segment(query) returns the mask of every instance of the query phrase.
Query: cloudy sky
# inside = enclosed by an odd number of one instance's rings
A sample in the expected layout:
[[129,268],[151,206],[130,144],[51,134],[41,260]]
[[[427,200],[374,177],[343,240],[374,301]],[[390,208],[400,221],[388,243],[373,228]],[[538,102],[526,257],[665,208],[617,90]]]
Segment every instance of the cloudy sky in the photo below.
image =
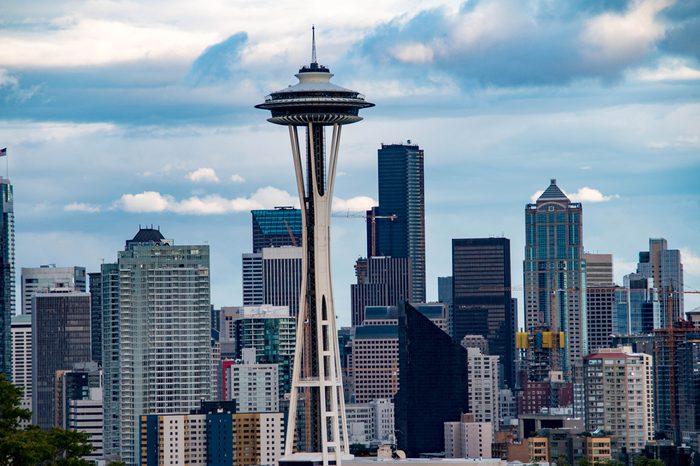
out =
[[[353,2],[295,1],[152,0],[148,2],[105,0],[12,0],[4,3],[0,20],[0,147],[9,147],[9,175],[15,187],[17,267],[45,264],[84,265],[94,272],[102,260],[111,261],[140,225],[159,225],[163,234],[181,244],[209,243],[212,250],[212,299],[215,306],[241,304],[240,254],[250,250],[250,209],[297,203],[287,132],[265,121],[266,114],[253,108],[266,94],[295,82],[294,72],[310,59],[310,25],[316,23],[319,61],[331,68],[336,83],[359,90],[378,106],[365,112],[365,120],[344,130],[336,191],[338,211],[364,209],[376,196],[376,151],[380,144],[410,140],[425,149],[428,295],[436,299],[436,276],[450,275],[450,238],[506,235],[512,242],[514,284],[521,285],[525,204],[554,177],[568,194],[584,203],[585,248],[590,251],[614,253],[617,280],[634,269],[637,252],[648,247],[648,237],[664,237],[683,253],[686,289],[700,290],[700,2],[693,0],[357,0]],[[362,219],[338,216],[333,221],[333,265],[337,313],[343,323],[349,322],[349,293],[354,260],[364,252],[364,225]],[[686,310],[700,306],[700,295],[687,295]]]

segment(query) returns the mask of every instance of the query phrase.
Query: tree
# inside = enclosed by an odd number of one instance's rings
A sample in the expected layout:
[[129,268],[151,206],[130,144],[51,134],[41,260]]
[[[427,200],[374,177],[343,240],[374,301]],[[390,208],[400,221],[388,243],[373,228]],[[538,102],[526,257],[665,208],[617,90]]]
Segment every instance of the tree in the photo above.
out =
[[580,458],[577,464],[579,466],[590,466],[590,461],[585,457],[581,457],[583,458]]
[[81,459],[92,451],[92,447],[88,442],[88,437],[85,433],[56,428],[45,431],[36,426],[30,426],[26,428],[20,428],[20,422],[31,419],[31,413],[27,410],[20,408],[21,390],[8,381],[3,374],[0,374],[0,464],[5,465],[28,466],[89,466],[91,462]]
[[647,458],[643,456],[635,456],[633,462],[634,466],[664,466],[663,460],[657,459]]

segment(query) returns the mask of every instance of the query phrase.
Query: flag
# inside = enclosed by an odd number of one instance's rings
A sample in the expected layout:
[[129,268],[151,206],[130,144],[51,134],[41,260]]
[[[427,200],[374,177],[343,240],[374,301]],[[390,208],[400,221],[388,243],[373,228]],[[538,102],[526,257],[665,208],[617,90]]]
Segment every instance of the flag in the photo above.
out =
[[0,149],[0,157],[8,156],[7,155],[7,148],[4,148]]

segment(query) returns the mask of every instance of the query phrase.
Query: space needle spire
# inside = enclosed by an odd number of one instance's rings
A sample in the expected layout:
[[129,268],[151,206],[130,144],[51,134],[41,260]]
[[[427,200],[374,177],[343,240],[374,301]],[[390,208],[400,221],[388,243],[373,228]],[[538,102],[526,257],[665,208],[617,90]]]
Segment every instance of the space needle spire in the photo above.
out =
[[317,63],[316,47],[315,34],[315,27],[316,26],[312,25],[312,54],[311,63]]
[[[332,291],[330,257],[330,218],[341,132],[342,126],[360,121],[359,110],[374,106],[358,92],[338,86],[329,81],[333,76],[327,67],[318,64],[316,60],[315,27],[312,27],[312,62],[307,66],[303,66],[296,75],[300,82],[268,95],[257,108],[271,111],[269,122],[288,127],[302,217],[302,240],[303,246],[302,273],[292,385],[285,443],[285,455],[280,461],[279,465],[341,465],[343,459],[350,459],[338,340]],[[296,424],[299,400],[303,400],[305,427],[300,430]],[[326,158],[326,126],[331,130],[329,153]],[[301,145],[299,128],[305,129]]]

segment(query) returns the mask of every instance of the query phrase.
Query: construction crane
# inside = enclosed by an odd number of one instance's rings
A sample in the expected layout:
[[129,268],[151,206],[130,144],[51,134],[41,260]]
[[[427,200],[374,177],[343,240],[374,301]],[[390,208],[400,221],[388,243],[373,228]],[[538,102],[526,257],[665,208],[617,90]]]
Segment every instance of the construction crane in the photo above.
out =
[[393,222],[399,217],[395,214],[385,215],[376,215],[374,207],[371,210],[367,211],[369,214],[361,212],[354,212],[348,211],[345,213],[339,213],[331,215],[334,217],[357,218],[363,218],[365,219],[369,217],[371,221],[371,255],[376,257],[376,219],[387,219]]
[[289,236],[292,246],[296,247],[297,245],[296,239],[293,233],[291,228],[286,219],[282,219],[283,224],[284,224]]

